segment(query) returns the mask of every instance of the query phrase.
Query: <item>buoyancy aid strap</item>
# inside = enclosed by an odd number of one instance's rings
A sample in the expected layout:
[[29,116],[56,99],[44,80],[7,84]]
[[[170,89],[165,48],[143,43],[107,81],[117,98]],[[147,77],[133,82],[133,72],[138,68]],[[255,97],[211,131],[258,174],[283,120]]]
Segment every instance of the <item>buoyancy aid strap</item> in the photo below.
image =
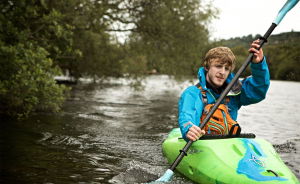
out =
[[[229,135],[233,135],[238,137],[240,135],[241,131],[241,126],[240,128],[239,124],[236,124],[232,125],[232,126],[229,132]],[[234,133],[235,131],[235,134],[232,133]],[[236,128],[236,131],[235,130]]]
[[198,84],[197,82],[196,86],[199,90],[200,89],[202,96],[202,101],[204,105],[204,106],[208,104],[208,102],[206,92],[202,87],[199,82]]

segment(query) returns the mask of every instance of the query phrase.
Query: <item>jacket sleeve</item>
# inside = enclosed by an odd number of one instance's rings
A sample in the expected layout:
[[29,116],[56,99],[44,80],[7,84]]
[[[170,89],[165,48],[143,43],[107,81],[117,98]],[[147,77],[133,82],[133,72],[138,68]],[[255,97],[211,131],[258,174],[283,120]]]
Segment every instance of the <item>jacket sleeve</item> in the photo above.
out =
[[269,70],[267,64],[265,56],[263,60],[263,61],[259,63],[251,63],[250,67],[251,67],[252,76],[251,76],[247,78],[242,81],[242,92],[240,98],[241,105],[247,105],[257,103],[264,99],[265,97],[270,84],[270,79]]
[[201,105],[203,106],[201,99],[199,97],[199,89],[193,86],[191,86],[184,91],[181,96],[178,103],[178,122],[182,135],[183,138],[187,141],[186,135],[190,127],[194,125],[199,126],[200,120],[200,112]]

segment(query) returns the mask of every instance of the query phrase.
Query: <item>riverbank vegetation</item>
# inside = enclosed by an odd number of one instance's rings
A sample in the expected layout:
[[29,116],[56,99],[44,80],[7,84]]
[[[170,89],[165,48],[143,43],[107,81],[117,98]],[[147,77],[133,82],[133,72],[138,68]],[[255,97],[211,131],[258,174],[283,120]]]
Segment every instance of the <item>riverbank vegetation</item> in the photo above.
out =
[[[37,0],[10,0],[0,2],[0,109],[1,113],[20,118],[28,116],[31,112],[44,111],[58,112],[70,88],[57,84],[54,79],[55,76],[68,74],[76,79],[83,77],[98,79],[109,77],[131,77],[135,78],[150,74],[165,74],[177,76],[188,75],[194,75],[201,63],[203,56],[208,49],[216,45],[226,45],[232,48],[241,64],[246,57],[248,45],[255,38],[251,35],[240,38],[235,38],[227,40],[211,41],[208,26],[211,20],[218,15],[218,11],[211,5],[198,0],[194,1],[186,0],[181,1],[171,0],[166,1],[152,0],[131,1],[115,0],[100,1],[92,0],[69,0],[59,1]],[[269,62],[272,79],[289,80],[300,80],[299,60],[300,36],[298,32],[291,32],[270,37],[270,44],[265,46],[265,52]]]

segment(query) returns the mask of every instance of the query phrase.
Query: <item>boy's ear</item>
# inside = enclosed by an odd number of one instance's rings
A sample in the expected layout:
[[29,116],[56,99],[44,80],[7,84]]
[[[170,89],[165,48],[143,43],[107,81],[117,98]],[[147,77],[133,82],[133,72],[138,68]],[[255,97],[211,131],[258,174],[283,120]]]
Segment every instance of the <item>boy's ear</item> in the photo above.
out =
[[208,71],[210,69],[206,66],[204,67],[205,71]]

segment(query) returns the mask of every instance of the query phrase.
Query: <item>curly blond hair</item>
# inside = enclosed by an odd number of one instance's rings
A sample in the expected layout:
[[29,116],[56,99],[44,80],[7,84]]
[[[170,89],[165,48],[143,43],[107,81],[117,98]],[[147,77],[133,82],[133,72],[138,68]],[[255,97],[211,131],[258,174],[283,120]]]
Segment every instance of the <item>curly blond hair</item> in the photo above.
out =
[[216,59],[217,59],[223,64],[228,64],[229,67],[231,67],[231,71],[233,71],[235,67],[235,57],[233,53],[230,48],[226,47],[217,47],[209,50],[206,54],[204,59],[203,66],[207,69],[209,69],[212,61]]

